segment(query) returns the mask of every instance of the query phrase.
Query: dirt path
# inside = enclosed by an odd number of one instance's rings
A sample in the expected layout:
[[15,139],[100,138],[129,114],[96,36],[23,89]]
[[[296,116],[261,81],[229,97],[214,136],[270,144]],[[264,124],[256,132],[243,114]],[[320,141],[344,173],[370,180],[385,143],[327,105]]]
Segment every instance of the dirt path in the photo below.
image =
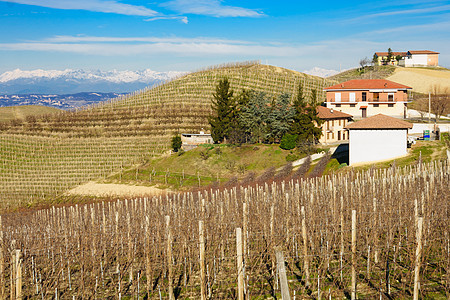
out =
[[121,184],[101,184],[93,182],[89,182],[89,183],[79,186],[67,192],[67,194],[72,195],[95,196],[113,196],[124,197],[147,196],[151,196],[164,194],[171,192],[168,190],[164,190],[153,187],[143,186],[137,186]]

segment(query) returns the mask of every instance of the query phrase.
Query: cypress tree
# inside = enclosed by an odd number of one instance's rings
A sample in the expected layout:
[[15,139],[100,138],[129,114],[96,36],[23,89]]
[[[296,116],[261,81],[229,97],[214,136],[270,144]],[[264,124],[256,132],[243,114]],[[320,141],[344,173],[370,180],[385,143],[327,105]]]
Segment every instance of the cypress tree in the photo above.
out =
[[209,122],[211,126],[211,133],[212,137],[215,142],[219,142],[226,141],[231,129],[231,125],[233,121],[234,102],[233,97],[233,92],[230,88],[230,84],[227,78],[223,78],[225,79],[220,80],[216,87],[216,91],[213,95],[212,105],[212,109],[216,112],[216,115],[210,117]]

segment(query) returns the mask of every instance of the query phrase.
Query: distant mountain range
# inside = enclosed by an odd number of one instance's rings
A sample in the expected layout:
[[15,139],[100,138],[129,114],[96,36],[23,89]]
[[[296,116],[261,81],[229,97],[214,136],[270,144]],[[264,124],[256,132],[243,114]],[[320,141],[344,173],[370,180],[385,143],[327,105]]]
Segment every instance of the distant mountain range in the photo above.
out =
[[305,70],[302,72],[311,75],[322,77],[324,78],[332,76],[337,74],[340,73],[339,71],[327,69],[319,68],[320,67],[315,67],[309,70]]
[[103,93],[83,92],[85,93],[67,94],[60,95],[54,94],[0,94],[0,107],[30,105],[39,105],[53,107],[66,110],[74,109],[101,102],[124,95],[126,93]]
[[92,71],[65,69],[67,70],[39,70],[25,71],[18,69],[0,74],[0,94],[74,94],[84,92],[117,93],[125,93],[134,91],[178,77],[187,73],[174,71],[164,72],[157,72],[149,69],[138,71],[119,71],[115,70],[111,71]]

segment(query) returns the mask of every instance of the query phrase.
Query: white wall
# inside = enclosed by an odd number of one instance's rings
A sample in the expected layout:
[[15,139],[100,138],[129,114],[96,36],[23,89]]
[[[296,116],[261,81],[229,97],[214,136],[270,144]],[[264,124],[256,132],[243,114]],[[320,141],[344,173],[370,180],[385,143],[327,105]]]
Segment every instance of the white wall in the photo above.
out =
[[406,67],[420,65],[426,66],[428,62],[427,61],[427,54],[415,54],[410,57],[412,58],[405,57],[405,65]]
[[358,130],[354,129],[349,131],[349,164],[351,165],[357,163],[392,159],[407,154],[407,129],[381,130]]

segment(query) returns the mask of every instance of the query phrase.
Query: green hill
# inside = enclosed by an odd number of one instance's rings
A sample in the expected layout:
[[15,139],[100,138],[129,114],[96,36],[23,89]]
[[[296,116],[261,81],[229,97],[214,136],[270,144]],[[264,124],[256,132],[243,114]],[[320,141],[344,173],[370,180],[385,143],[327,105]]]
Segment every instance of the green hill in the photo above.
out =
[[322,88],[335,82],[329,80],[277,67],[251,63],[222,66],[192,73],[156,87],[137,92],[129,96],[77,111],[62,113],[12,122],[0,123],[0,202],[2,208],[10,208],[42,202],[82,183],[114,173],[126,166],[145,163],[148,159],[161,155],[169,148],[171,137],[178,132],[197,132],[202,128],[209,130],[208,116],[212,114],[211,107],[212,95],[219,80],[227,76],[235,92],[245,89],[264,91],[274,96],[284,92],[291,93],[294,97],[299,83],[303,84],[306,96],[310,95],[312,90],[316,89],[320,97],[324,96]]

